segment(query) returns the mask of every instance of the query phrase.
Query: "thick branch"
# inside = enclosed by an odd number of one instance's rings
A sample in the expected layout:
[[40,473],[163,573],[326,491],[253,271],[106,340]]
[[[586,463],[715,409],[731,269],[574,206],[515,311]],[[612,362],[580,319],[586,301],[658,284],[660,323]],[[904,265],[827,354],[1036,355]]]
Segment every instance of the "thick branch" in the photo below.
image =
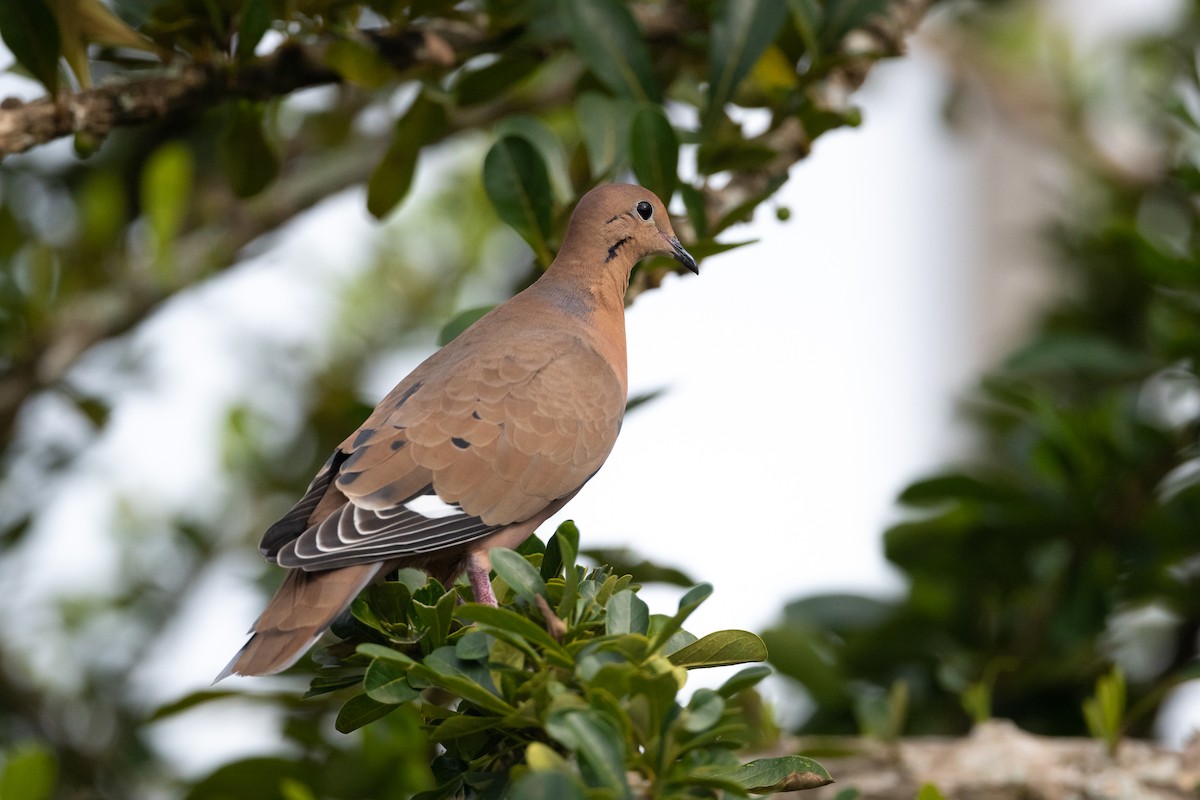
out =
[[[227,62],[187,63],[169,67],[163,72],[123,79],[55,99],[48,96],[25,104],[11,97],[0,103],[0,159],[68,135],[80,133],[102,140],[116,128],[188,114],[211,106],[216,100],[241,98],[261,100],[281,96],[306,87],[340,82],[340,76],[325,63],[326,42],[285,45],[270,55],[236,66]],[[407,30],[371,36],[371,45],[394,68],[401,71],[426,62],[445,69],[455,65],[455,52],[442,32],[427,30]],[[449,34],[460,45],[476,44],[483,38],[472,31],[459,28]]]

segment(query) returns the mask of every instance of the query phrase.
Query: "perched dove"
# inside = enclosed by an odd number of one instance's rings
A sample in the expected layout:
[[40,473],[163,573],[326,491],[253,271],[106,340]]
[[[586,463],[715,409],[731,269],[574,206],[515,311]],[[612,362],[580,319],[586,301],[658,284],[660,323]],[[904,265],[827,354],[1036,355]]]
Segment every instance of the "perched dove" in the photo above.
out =
[[421,364],[381,401],[365,423],[336,449],[295,507],[265,532],[260,547],[266,559],[290,570],[279,589],[251,630],[251,638],[219,676],[272,674],[291,666],[369,583],[401,566],[418,566],[448,581],[466,568],[476,601],[497,604],[489,582],[489,548],[517,546],[580,490],[606,460],[618,435],[627,398],[627,378],[624,301],[632,267],[647,254],[668,254],[696,273],[698,265],[677,240],[662,202],[651,192],[634,185],[604,185],[579,200],[557,259],[533,285],[493,310]]

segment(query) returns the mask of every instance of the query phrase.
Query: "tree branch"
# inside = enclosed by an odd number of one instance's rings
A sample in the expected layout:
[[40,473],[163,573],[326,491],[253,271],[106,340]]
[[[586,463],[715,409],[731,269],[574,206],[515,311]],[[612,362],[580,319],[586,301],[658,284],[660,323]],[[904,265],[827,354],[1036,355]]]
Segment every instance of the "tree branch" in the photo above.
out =
[[[26,103],[11,97],[0,103],[0,159],[77,132],[102,140],[117,127],[135,125],[203,110],[219,100],[239,98],[262,100],[282,96],[302,88],[341,82],[341,76],[326,64],[327,40],[303,44],[289,43],[267,56],[235,65],[226,61],[204,63],[192,62],[169,66],[165,71],[121,80],[57,98],[45,97]],[[456,64],[458,49],[471,49],[483,41],[482,33],[463,26],[442,29],[410,29],[372,34],[366,41],[398,72],[424,63],[447,70]]]

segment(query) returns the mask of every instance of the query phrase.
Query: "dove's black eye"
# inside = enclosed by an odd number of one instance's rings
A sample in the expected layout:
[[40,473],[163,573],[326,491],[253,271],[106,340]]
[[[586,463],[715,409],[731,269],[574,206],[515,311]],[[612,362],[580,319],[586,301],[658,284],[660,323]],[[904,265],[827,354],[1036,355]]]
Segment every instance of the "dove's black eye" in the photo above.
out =
[[644,220],[649,220],[653,213],[653,206],[647,201],[641,201],[636,205],[635,209],[639,215]]

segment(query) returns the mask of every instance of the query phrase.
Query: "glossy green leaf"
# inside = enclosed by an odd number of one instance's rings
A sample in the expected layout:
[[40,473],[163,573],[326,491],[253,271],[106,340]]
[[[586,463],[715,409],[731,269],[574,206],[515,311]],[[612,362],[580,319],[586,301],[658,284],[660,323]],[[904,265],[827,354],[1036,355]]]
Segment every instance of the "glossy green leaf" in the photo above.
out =
[[400,203],[408,193],[414,177],[419,154],[422,147],[444,135],[447,125],[445,108],[422,92],[414,100],[407,112],[397,122],[391,144],[380,163],[372,173],[368,181],[367,206],[371,215],[381,219]]
[[625,744],[618,729],[607,716],[593,709],[568,709],[551,714],[545,724],[545,730],[551,737],[575,753],[580,762],[580,768],[585,780],[590,786],[615,791],[621,798],[631,798],[631,792],[626,779],[625,756]]
[[677,613],[666,622],[656,633],[652,645],[652,649],[657,649],[681,628],[688,617],[712,594],[713,588],[711,584],[702,583],[693,587],[680,598],[678,605]]
[[593,92],[584,92],[575,102],[575,113],[588,158],[591,177],[595,180],[610,179],[629,162],[629,134],[636,104],[625,98],[615,98]]
[[502,724],[504,719],[498,716],[459,715],[448,717],[434,728],[431,738],[434,742],[443,743],[466,736],[470,736],[485,731],[490,730]]
[[661,95],[652,67],[647,45],[628,7],[619,0],[563,0],[559,6],[564,12],[567,29],[578,54],[596,77],[614,93],[641,100],[660,102]]
[[689,669],[730,665],[767,660],[767,650],[761,639],[753,633],[737,630],[725,630],[709,634],[668,656],[672,663]]
[[764,794],[811,789],[829,784],[833,780],[825,768],[815,761],[805,757],[792,755],[783,757],[758,759],[738,766],[701,767],[693,772],[699,776],[707,776],[735,782],[746,791],[758,794]]
[[557,200],[564,202],[574,199],[574,190],[568,168],[568,157],[562,141],[548,125],[537,117],[527,114],[514,114],[499,121],[493,130],[498,137],[515,136],[528,140],[538,151],[543,159]]
[[509,549],[497,547],[489,551],[493,569],[514,591],[522,599],[529,603],[534,603],[537,595],[545,596],[546,590],[545,583],[536,568],[523,557]]
[[250,197],[259,193],[277,177],[281,165],[278,153],[268,140],[264,129],[262,105],[248,101],[235,101],[227,105],[229,120],[219,142],[219,156],[223,171],[233,190],[239,197]]
[[5,753],[0,753],[0,800],[47,800],[52,796],[57,780],[58,769],[54,754],[48,749],[37,744],[25,744]]
[[61,44],[59,28],[53,13],[43,0],[6,0],[0,3],[0,35],[18,63],[27,69],[52,95],[57,93]]
[[385,704],[398,704],[407,702],[420,696],[420,692],[413,688],[407,681],[408,667],[395,661],[380,659],[375,659],[368,667],[362,681],[365,692],[374,701]]
[[646,634],[649,627],[649,610],[647,604],[639,598],[633,590],[627,589],[613,595],[606,606],[606,634],[624,634],[629,633]]
[[270,27],[275,17],[270,0],[246,0],[242,6],[236,51],[238,57],[243,59],[252,57],[256,47]]
[[380,703],[365,694],[358,694],[348,700],[339,711],[335,720],[335,729],[342,733],[349,733],[389,714],[396,706],[392,704]]
[[468,660],[483,660],[488,657],[493,639],[485,633],[478,631],[470,631],[459,638],[455,644],[455,654],[459,659]]
[[483,176],[485,190],[502,221],[511,226],[531,246],[539,262],[547,267],[552,259],[548,242],[552,222],[553,206],[552,192],[546,167],[535,147],[525,138],[505,135],[492,146],[485,158]]
[[775,38],[787,14],[787,5],[781,0],[721,0],[712,25],[709,49],[709,94],[706,121],[710,124],[733,97],[738,86]]
[[725,698],[731,698],[741,692],[751,688],[772,674],[771,668],[765,665],[754,665],[741,670],[722,684],[717,691]]
[[513,636],[526,640],[540,648],[565,655],[565,650],[548,632],[529,619],[509,609],[473,603],[469,603],[457,608],[456,615],[459,619],[469,622],[474,622],[482,628],[510,640]]
[[679,143],[674,130],[661,107],[651,104],[641,104],[633,117],[630,135],[630,153],[633,171],[641,184],[655,193],[665,203],[669,203],[674,192],[677,181]]
[[684,730],[690,733],[697,733],[708,729],[714,726],[719,722],[725,711],[725,700],[723,696],[715,691],[707,689],[699,689],[694,693],[687,706],[681,719],[681,724]]

